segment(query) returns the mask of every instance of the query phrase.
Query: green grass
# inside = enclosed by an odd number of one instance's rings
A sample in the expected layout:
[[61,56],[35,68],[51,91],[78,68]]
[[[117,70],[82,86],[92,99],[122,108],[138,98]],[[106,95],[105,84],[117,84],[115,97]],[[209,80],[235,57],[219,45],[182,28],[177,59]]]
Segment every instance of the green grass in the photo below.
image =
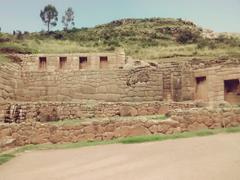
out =
[[226,128],[225,131],[227,133],[236,133],[240,132],[240,127],[234,127],[232,128]]
[[[33,53],[66,53],[89,52],[99,52],[112,51],[120,47],[124,49],[127,55],[137,59],[146,60],[156,60],[174,57],[193,57],[197,56],[203,59],[206,57],[217,57],[221,56],[236,57],[240,57],[240,37],[236,35],[228,36],[222,36],[218,39],[205,39],[200,36],[201,32],[201,28],[190,22],[183,21],[179,19],[157,18],[153,18],[149,19],[130,19],[112,22],[107,24],[100,25],[92,28],[88,28],[74,29],[70,31],[56,31],[49,34],[41,32],[29,33],[25,34],[20,37],[17,35],[14,36],[9,34],[0,33],[0,38],[8,41],[0,43],[0,49],[7,50],[6,49],[24,53],[30,52]],[[183,33],[188,31],[193,32],[195,40],[192,40],[183,44],[178,41],[177,37]],[[173,27],[179,31],[174,36],[171,31],[162,31]]]
[[13,53],[22,53],[24,54],[35,53],[38,51],[29,45],[24,43],[25,42],[19,41],[13,41],[11,42],[0,43],[0,51],[3,52],[8,51],[6,52]]
[[[182,138],[188,138],[192,137],[205,136],[217,134],[221,132],[226,132],[222,130],[213,130],[205,129],[207,130],[203,130],[194,132],[187,132],[179,133],[168,135],[158,135],[144,136],[128,137],[121,140],[118,142],[125,144],[139,143],[148,142],[159,141],[168,140],[172,140]],[[240,128],[239,127],[238,131],[236,130],[235,132],[240,132]]]
[[11,62],[10,61],[10,59],[4,55],[0,53],[0,64],[3,63]]
[[35,53],[76,53],[82,52],[81,53],[97,52],[106,51],[106,50],[100,47],[93,47],[89,46],[89,47],[84,46],[83,47],[84,43],[66,40],[56,40],[50,39],[40,40],[36,40],[32,39],[34,40],[26,40],[22,42],[28,47],[31,47],[37,51]]
[[142,136],[130,137],[115,139],[107,141],[97,141],[79,142],[75,143],[53,144],[48,144],[32,145],[28,145],[12,150],[11,152],[5,153],[0,154],[0,165],[10,160],[20,153],[22,153],[28,151],[40,150],[61,149],[69,149],[85,147],[100,145],[119,144],[117,143],[128,144],[138,143],[151,142],[157,141],[172,140],[184,138],[198,137],[207,136],[213,135],[221,133],[239,133],[240,131],[240,127],[231,127],[233,128],[217,129],[208,129],[192,132],[188,132],[172,134],[168,135],[156,135]]
[[165,115],[157,115],[155,116],[151,116],[151,120],[161,120],[159,121],[163,120],[166,120],[168,117]]
[[[206,47],[201,49],[197,48],[197,44],[179,44],[171,41],[167,42],[164,39],[164,46],[160,41],[158,45],[143,47],[141,46],[141,42],[130,42],[132,41],[121,42],[121,46],[125,51],[127,55],[132,57],[136,59],[145,60],[156,60],[174,57],[176,58],[181,57],[194,57],[196,56],[204,58],[207,57],[240,57],[240,47],[235,47],[227,46],[223,47],[219,46],[213,49]],[[12,42],[5,44],[0,45],[0,49],[9,49],[17,52],[26,53],[50,53],[48,54],[55,53],[59,54],[66,53],[89,53],[106,52],[110,52],[116,49],[118,47],[112,47],[107,45],[101,44],[97,46],[92,45],[93,43],[88,44],[84,41],[79,41],[79,42],[67,40],[55,40],[51,39],[37,40],[32,39],[28,40],[23,40],[20,42]]]
[[15,155],[13,154],[4,154],[0,155],[0,165],[1,165],[9,161],[15,157]]
[[49,144],[29,145],[24,146],[19,148],[15,150],[14,150],[13,154],[16,154],[28,151],[39,150],[50,150],[55,149],[53,150],[60,149],[71,149],[85,147],[100,145],[114,144],[117,143],[118,140],[116,138],[115,140],[103,141],[86,141],[73,143],[55,144]]

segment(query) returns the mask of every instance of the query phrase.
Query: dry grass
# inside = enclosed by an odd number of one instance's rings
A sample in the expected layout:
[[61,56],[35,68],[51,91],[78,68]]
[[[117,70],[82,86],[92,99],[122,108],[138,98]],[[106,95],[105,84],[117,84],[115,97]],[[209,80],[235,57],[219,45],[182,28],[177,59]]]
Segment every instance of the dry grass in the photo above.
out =
[[[157,60],[172,57],[194,57],[198,56],[203,57],[216,57],[223,56],[240,57],[240,37],[237,35],[228,35],[224,37],[216,39],[205,39],[200,36],[201,32],[201,29],[192,23],[176,19],[152,18],[150,19],[131,19],[116,21],[106,24],[97,26],[93,28],[88,28],[74,29],[71,31],[56,31],[48,34],[43,32],[37,33],[30,33],[20,36],[0,33],[0,38],[3,40],[9,39],[5,42],[0,44],[0,48],[7,48],[14,49],[18,52],[47,53],[65,53],[88,52],[93,52],[112,51],[117,48],[120,47],[124,48],[126,55],[131,56],[137,59],[146,60]],[[192,32],[192,36],[188,37],[188,41],[185,42],[177,40],[179,36],[186,34],[189,30]],[[173,26],[177,30],[178,34],[169,31]]]
[[81,42],[78,43],[73,41],[65,40],[66,41],[60,40],[26,40],[22,42],[27,46],[37,50],[36,54],[37,53],[74,53],[83,52],[81,53],[90,52],[99,52],[103,50],[99,47],[86,47],[81,44]]
[[145,60],[155,60],[167,58],[172,57],[224,57],[228,56],[233,57],[240,57],[240,47],[220,47],[213,49],[211,49],[207,47],[201,49],[197,48],[197,44],[180,45],[174,44],[172,44],[168,46],[157,46],[145,48],[139,48],[138,46],[134,46],[130,48],[126,49],[126,53],[131,56],[138,59]]
[[98,118],[94,118],[76,119],[68,119],[57,121],[52,122],[48,122],[49,124],[59,126],[66,126],[64,125],[71,126],[78,125],[83,123],[87,123],[95,121],[98,122],[115,121],[158,121],[165,120],[168,118],[164,115],[149,115],[151,116],[147,116],[127,117],[112,117]]
[[0,63],[4,63],[9,62],[9,58],[8,58],[4,55],[0,53]]

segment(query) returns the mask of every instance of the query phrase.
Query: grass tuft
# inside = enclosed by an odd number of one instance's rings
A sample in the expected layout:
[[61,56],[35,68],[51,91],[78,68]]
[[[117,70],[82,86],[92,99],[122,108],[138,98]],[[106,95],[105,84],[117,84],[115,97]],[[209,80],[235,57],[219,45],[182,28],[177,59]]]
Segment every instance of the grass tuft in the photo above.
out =
[[227,133],[236,133],[240,132],[240,127],[233,127],[231,128],[226,128],[225,131]]
[[119,142],[125,144],[140,143],[157,141],[170,140],[172,140],[182,138],[200,137],[204,136],[208,136],[217,134],[222,133],[235,133],[240,132],[240,127],[232,127],[234,128],[218,129],[212,129],[214,130],[209,129],[199,130],[201,131],[189,132],[178,133],[167,135],[163,134],[159,135],[141,136],[129,137],[119,140]]
[[0,155],[0,165],[2,165],[2,164],[7,162],[16,156],[13,154],[2,154],[4,155]]

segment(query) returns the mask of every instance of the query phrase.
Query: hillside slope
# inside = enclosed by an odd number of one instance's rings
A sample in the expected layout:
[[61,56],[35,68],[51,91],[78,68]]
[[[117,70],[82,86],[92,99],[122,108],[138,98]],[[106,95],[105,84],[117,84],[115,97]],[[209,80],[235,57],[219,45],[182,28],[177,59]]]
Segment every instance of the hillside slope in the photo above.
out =
[[193,23],[188,21],[184,21],[180,19],[158,18],[152,18],[150,19],[126,19],[118,20],[91,28],[74,29],[70,31],[55,31],[48,34],[43,32],[35,33],[16,33],[15,35],[5,34],[0,34],[0,52],[5,53],[17,52],[20,53],[62,53],[85,52],[112,51],[118,47],[125,48],[126,54],[141,59],[158,59],[171,57],[188,56],[209,56],[213,57],[220,56],[229,56],[240,57],[240,40],[239,36],[235,37],[222,35],[212,38],[203,37],[204,34],[202,29]]

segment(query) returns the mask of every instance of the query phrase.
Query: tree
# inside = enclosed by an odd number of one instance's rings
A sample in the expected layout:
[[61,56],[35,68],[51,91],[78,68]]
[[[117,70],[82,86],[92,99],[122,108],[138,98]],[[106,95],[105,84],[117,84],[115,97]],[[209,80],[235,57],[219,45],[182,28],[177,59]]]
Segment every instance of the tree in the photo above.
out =
[[49,32],[51,26],[55,26],[57,25],[58,17],[58,12],[56,8],[52,5],[48,4],[50,5],[45,6],[43,10],[41,10],[40,15],[41,18],[44,23],[47,27],[47,32]]
[[65,12],[65,14],[62,18],[62,22],[64,27],[64,30],[68,30],[70,25],[71,26],[73,27],[75,25],[74,20],[74,14],[73,9],[69,7]]

